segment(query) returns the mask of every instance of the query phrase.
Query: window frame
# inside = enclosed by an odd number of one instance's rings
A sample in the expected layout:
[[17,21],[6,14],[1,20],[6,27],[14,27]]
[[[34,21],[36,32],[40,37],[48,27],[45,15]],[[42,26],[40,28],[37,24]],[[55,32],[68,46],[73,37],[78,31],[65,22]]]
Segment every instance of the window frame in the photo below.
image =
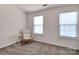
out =
[[[77,11],[70,11],[66,12],[62,12],[58,14],[58,36],[63,39],[78,39],[78,35],[79,37],[78,33],[78,29],[79,29],[78,25],[79,21],[78,22],[79,16],[78,18],[79,12]],[[63,36],[60,35],[60,22],[59,24],[60,20],[60,14],[66,13],[70,13],[68,12],[77,12],[77,18],[76,31],[76,37]]]
[[[44,16],[42,16],[43,18],[43,26],[42,24],[43,29],[43,33],[34,33],[34,25],[35,27],[34,21],[34,17],[40,17],[42,15],[38,16],[34,16],[33,19],[32,23],[33,29],[32,27],[33,31],[33,34],[38,35],[43,35],[44,33]],[[39,26],[40,26],[40,25],[39,24]]]

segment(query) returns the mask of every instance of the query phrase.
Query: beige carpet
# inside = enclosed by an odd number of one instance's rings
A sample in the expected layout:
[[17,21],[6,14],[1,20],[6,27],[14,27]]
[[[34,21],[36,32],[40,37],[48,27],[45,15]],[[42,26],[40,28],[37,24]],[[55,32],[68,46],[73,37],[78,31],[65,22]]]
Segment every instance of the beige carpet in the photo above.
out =
[[11,46],[1,49],[0,50],[0,55],[75,55],[79,54],[79,52],[71,49],[57,46],[53,45],[43,44],[45,43],[34,42],[30,42],[32,43],[25,44],[21,46],[16,45],[18,44],[12,45]]

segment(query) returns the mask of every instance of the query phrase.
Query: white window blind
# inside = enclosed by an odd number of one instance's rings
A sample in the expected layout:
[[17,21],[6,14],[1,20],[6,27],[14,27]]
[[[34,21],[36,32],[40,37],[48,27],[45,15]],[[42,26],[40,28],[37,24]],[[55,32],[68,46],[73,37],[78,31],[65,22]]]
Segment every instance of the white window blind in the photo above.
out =
[[34,33],[41,34],[43,34],[43,16],[36,16],[38,17],[34,17],[34,23],[33,24],[34,28],[32,29],[34,29]]
[[68,13],[63,13],[59,14],[59,24],[60,30],[59,28],[60,36],[62,36],[73,37],[77,37],[77,24],[78,12],[66,12]]

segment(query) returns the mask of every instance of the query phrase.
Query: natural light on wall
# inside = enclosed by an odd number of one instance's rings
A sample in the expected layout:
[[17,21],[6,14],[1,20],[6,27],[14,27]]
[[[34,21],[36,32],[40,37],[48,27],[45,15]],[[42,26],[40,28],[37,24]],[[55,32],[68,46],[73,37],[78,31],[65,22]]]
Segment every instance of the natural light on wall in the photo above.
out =
[[34,17],[33,28],[34,26],[33,30],[35,31],[32,32],[39,34],[43,34],[43,16],[38,16]]
[[77,37],[77,22],[78,16],[78,12],[69,12],[65,13],[60,13],[59,16],[59,30],[60,36],[73,37]]

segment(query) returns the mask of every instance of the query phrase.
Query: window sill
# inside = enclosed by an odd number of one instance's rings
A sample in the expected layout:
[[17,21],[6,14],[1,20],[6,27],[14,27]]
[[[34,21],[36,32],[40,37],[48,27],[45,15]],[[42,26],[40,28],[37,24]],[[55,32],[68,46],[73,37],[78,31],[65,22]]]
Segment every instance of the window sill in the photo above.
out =
[[33,33],[35,36],[43,36],[45,34]]
[[78,37],[73,37],[63,36],[59,36],[59,38],[64,39],[68,39],[75,40],[79,40]]

